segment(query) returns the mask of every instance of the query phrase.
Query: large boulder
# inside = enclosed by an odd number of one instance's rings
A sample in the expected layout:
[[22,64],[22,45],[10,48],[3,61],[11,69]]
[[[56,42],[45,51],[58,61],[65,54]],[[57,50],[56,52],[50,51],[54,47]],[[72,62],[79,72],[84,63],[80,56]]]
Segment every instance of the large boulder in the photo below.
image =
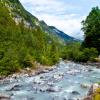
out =
[[100,88],[100,85],[96,83],[92,85],[89,90],[88,95],[91,95],[96,92],[97,89]]
[[84,100],[100,100],[100,85],[96,83],[91,86],[87,95],[88,96],[83,99]]

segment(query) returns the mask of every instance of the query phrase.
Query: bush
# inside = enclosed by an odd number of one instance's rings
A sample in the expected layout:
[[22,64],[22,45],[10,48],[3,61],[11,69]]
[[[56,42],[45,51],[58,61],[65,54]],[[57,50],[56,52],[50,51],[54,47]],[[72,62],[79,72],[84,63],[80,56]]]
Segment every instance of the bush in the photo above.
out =
[[71,44],[65,47],[65,48],[62,52],[62,58],[65,59],[71,60],[79,62],[84,62],[91,61],[95,61],[95,59],[98,55],[98,52],[96,48],[83,48],[83,49],[82,51],[81,44],[79,43],[73,43],[75,44]]
[[62,57],[63,59],[74,60],[75,61],[77,56],[80,51],[80,45],[81,47],[80,43],[75,43],[68,45],[64,48],[66,49],[63,49],[62,53],[61,51]]
[[95,61],[95,59],[98,55],[98,51],[94,48],[89,48],[91,49],[88,48],[83,49],[81,52],[80,50],[75,60],[78,61],[84,62],[89,61]]

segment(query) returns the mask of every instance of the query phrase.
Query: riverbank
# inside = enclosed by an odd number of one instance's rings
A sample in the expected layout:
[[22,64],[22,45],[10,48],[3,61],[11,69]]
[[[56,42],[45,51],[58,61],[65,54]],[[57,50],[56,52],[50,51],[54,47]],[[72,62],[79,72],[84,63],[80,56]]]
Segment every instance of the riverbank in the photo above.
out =
[[94,68],[91,66],[86,66],[69,61],[65,62],[66,61],[62,61],[60,62],[54,66],[49,66],[49,68],[45,68],[40,70],[40,67],[39,69],[36,73],[34,70],[31,74],[26,72],[30,72],[30,69],[28,68],[26,68],[27,71],[24,70],[23,73],[17,73],[10,76],[6,78],[2,81],[0,83],[0,95],[2,98],[6,97],[10,98],[10,100],[48,100],[70,100],[68,99],[76,100],[78,99],[86,96],[89,89],[92,84],[100,80],[100,76],[99,78],[100,72],[99,74],[100,70],[95,67]]
[[[85,66],[89,66],[87,65],[93,66],[97,68],[100,68],[100,62],[93,62],[87,61],[89,62],[75,62],[75,63],[84,65]],[[65,63],[70,62],[68,60],[64,60]],[[75,61],[70,61],[73,62]]]
[[[10,82],[11,78],[16,79],[22,77],[30,77],[44,73],[46,73],[53,70],[53,69],[57,67],[58,64],[56,64],[52,66],[41,65],[40,63],[35,63],[35,69],[29,68],[28,67],[20,70],[20,71],[10,75],[6,76],[0,76],[0,82],[3,81],[1,82],[8,80],[9,80]],[[93,62],[81,63],[83,62],[79,63],[77,62],[75,63],[80,64],[84,66],[92,66],[98,68],[100,68],[100,62]],[[68,63],[73,61],[64,60],[65,63]]]
[[84,63],[80,63],[78,64],[87,65],[93,66],[99,68],[100,68],[100,62],[88,62]]
[[6,76],[0,76],[0,83],[8,83],[15,79],[16,79],[24,77],[31,77],[44,73],[46,73],[53,70],[54,69],[56,65],[51,66],[41,65],[40,63],[36,63],[35,66],[36,64],[35,69],[30,68],[28,67],[20,70],[20,71],[10,75]]

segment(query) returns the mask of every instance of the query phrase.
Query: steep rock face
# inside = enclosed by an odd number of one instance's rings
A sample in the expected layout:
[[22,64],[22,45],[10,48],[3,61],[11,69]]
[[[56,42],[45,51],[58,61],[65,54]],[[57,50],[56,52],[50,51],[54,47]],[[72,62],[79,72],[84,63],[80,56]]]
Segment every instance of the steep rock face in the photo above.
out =
[[16,23],[17,25],[22,22],[24,23],[25,27],[30,28],[34,28],[39,25],[39,20],[34,16],[25,10],[24,8],[19,1],[20,0],[6,0],[4,1],[0,0],[1,3],[2,1],[2,4],[6,6],[9,11],[10,16],[11,16]]

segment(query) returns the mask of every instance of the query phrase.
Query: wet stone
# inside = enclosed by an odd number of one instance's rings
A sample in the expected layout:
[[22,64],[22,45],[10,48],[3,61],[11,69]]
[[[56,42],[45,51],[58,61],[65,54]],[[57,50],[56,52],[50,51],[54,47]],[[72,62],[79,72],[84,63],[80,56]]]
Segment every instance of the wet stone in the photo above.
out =
[[15,85],[9,90],[7,91],[19,91],[22,86],[23,85]]
[[72,91],[72,94],[75,95],[80,95],[80,93],[76,91]]
[[0,100],[10,100],[11,96],[9,95],[4,94],[0,94]]

